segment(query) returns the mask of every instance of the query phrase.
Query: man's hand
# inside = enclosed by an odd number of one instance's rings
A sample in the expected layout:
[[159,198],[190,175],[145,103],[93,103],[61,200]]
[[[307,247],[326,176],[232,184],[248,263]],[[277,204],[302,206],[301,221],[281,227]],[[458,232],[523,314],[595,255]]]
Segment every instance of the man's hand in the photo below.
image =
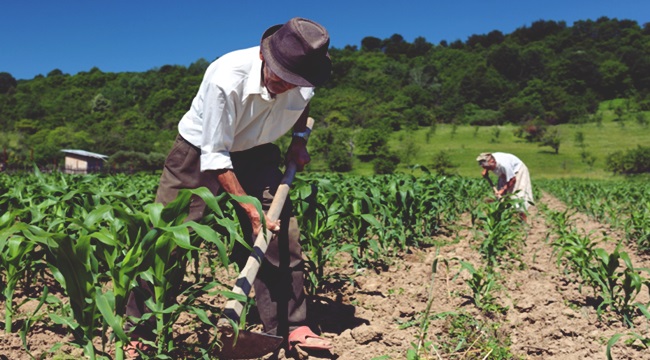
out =
[[[232,169],[223,169],[214,171],[218,181],[225,191],[231,194],[241,196],[247,195],[243,189]],[[254,236],[258,235],[262,227],[260,214],[254,204],[246,203],[240,203],[240,204],[247,214],[252,226]],[[280,231],[280,220],[273,222],[266,219],[266,228],[271,231]]]
[[[240,204],[244,210],[245,210],[252,225],[253,233],[254,237],[257,237],[262,228],[260,215],[256,207],[252,204]],[[279,231],[281,227],[281,223],[279,219],[274,222],[265,217],[266,222],[265,223],[267,229],[273,232]]]
[[293,161],[296,165],[297,171],[302,171],[305,165],[309,163],[311,159],[306,147],[306,140],[298,137],[293,137],[292,141],[287,152],[287,156],[286,160],[288,164],[288,162]]
[[481,175],[482,173],[482,177],[487,177],[488,175],[488,169],[483,168]]

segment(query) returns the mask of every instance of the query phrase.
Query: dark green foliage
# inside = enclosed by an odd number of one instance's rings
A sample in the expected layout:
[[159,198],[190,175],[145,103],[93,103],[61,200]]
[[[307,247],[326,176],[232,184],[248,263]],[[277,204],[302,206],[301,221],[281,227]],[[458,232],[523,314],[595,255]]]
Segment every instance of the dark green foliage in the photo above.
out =
[[382,153],[377,156],[373,161],[373,165],[374,173],[379,175],[384,174],[392,174],[396,170],[397,166],[400,162],[399,156],[395,154],[390,153]]
[[524,139],[528,142],[539,142],[545,135],[547,131],[546,124],[542,121],[538,119],[535,119],[524,124],[515,131],[515,136]]
[[8,93],[9,91],[17,86],[17,82],[15,78],[10,74],[6,72],[0,72],[0,94]]
[[371,129],[364,129],[360,131],[356,138],[355,144],[358,149],[359,153],[364,155],[373,156],[377,154],[382,153],[387,151],[387,142],[389,133],[378,128],[373,128]]
[[165,159],[165,154],[157,153],[149,153],[149,154],[133,151],[119,151],[109,157],[109,165],[111,170],[126,171],[148,170],[153,171],[160,169],[160,164],[164,163]]
[[540,142],[539,146],[548,146],[553,149],[555,154],[558,154],[561,142],[560,134],[557,128],[553,128],[545,133]]
[[606,160],[606,169],[617,174],[633,174],[650,173],[650,147],[643,146],[639,146],[635,149],[631,149],[625,152],[619,151],[609,154]]
[[352,159],[351,136],[348,130],[335,125],[320,130],[314,133],[314,137],[310,141],[310,153],[318,154],[324,158],[329,170],[339,172],[346,172],[352,170]]
[[434,155],[433,162],[431,165],[431,169],[441,176],[448,176],[456,174],[455,168],[459,167],[452,162],[448,153],[444,150],[439,152]]

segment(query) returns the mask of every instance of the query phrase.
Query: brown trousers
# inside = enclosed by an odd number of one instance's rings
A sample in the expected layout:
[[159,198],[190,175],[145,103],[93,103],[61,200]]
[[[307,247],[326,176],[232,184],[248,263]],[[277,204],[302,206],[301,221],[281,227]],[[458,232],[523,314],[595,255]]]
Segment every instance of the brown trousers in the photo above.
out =
[[[306,324],[306,310],[302,253],[299,241],[300,235],[296,219],[292,215],[292,204],[288,198],[280,217],[282,226],[281,231],[271,239],[265,257],[254,284],[256,304],[265,332],[286,337],[289,331]],[[180,189],[190,189],[205,186],[215,195],[221,190],[215,175],[210,172],[200,172],[200,150],[187,142],[179,134],[166,160],[156,197],[156,202],[167,204],[176,197]],[[279,169],[281,157],[279,148],[272,144],[266,144],[244,151],[231,153],[234,171],[246,193],[259,199],[265,211],[269,208],[276,190],[282,178],[282,173]],[[144,291],[132,291],[128,300],[126,314],[138,318],[148,311],[144,303],[151,293],[150,285],[140,279],[140,284]],[[205,204],[199,197],[192,197],[189,214],[187,220],[199,221],[203,216]],[[230,258],[242,269],[250,253],[244,246],[236,245]],[[151,339],[151,327],[155,324],[149,323],[137,327],[132,333],[137,337]],[[242,221],[242,227],[245,234],[251,234],[249,238],[252,246],[252,227],[249,221]],[[248,219],[244,212],[240,209],[239,219]]]

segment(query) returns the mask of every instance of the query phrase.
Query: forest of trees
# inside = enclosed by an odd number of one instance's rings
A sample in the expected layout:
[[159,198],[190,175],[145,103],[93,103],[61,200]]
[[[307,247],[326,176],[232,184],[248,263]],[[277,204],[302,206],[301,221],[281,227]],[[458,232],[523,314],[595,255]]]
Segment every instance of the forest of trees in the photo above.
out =
[[[482,125],[539,123],[547,125],[587,121],[601,100],[628,98],[641,110],[650,110],[650,25],[604,17],[596,20],[577,21],[571,27],[562,22],[540,20],[506,35],[496,30],[484,35],[472,35],[465,41],[430,43],[420,36],[410,43],[397,33],[386,40],[370,36],[361,40],[360,47],[349,45],[342,49],[330,48],[334,72],[326,86],[318,89],[311,108],[313,117],[319,119],[319,131],[312,145],[334,171],[350,170],[349,155],[353,148],[356,154],[370,158],[392,158],[385,145],[392,130],[434,126],[438,123]],[[34,163],[46,167],[59,163],[63,156],[60,149],[75,148],[110,155],[114,166],[130,163],[143,168],[159,168],[175,136],[177,122],[188,108],[210,61],[200,58],[188,67],[167,65],[141,73],[104,73],[97,67],[71,76],[56,69],[30,80],[16,80],[10,73],[0,72],[0,160],[13,167]]]

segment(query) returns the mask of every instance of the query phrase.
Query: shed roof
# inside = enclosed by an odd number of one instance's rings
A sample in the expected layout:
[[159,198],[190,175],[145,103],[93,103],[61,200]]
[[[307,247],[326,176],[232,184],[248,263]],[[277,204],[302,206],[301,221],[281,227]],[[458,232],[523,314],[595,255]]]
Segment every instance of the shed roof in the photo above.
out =
[[108,159],[109,156],[101,154],[91,152],[83,150],[67,149],[63,149],[62,152],[72,154],[89,157],[95,158],[99,159],[104,160]]

